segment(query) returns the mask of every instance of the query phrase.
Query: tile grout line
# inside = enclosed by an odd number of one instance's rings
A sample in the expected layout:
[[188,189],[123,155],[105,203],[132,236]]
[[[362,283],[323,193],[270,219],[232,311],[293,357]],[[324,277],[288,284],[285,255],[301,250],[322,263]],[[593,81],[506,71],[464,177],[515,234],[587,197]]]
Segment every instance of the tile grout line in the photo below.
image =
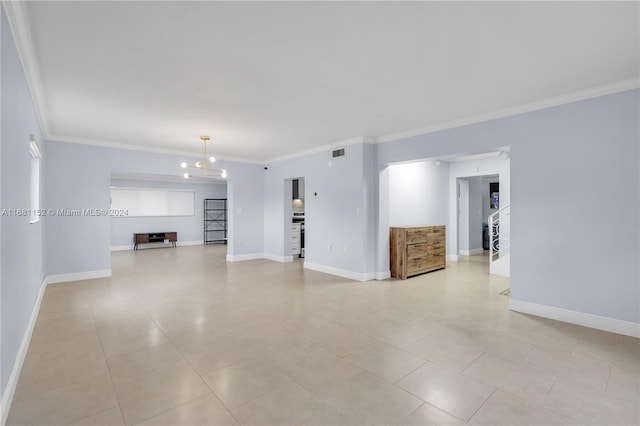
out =
[[[123,413],[121,404],[120,399],[116,390],[116,386],[112,375],[111,368],[108,361],[102,340],[96,326],[96,334],[98,338],[103,355],[105,363],[106,364],[115,397],[118,404],[118,410],[119,408],[121,419],[126,426],[127,423]],[[90,307],[92,314],[92,321],[94,321],[95,326],[95,321],[93,309],[91,305]]]
[[[133,424],[132,426],[134,426],[156,417],[183,406],[188,404],[201,398],[203,398],[207,396],[208,395],[201,395],[197,397],[188,401],[182,403],[176,406],[172,407],[160,412],[153,415],[147,418],[145,418]],[[209,388],[210,392],[209,393],[217,398],[217,396]],[[221,403],[222,405],[222,401],[220,401]]]
[[524,360],[531,354],[536,347],[536,345],[535,344],[531,344],[531,347],[523,357],[516,363],[514,364],[521,365]]
[[[473,378],[463,373],[467,370],[477,361],[485,355],[490,355],[492,354],[488,354],[486,351],[482,351],[478,356],[465,367],[459,372],[459,374],[465,376],[463,377]],[[492,355],[492,356],[496,356],[497,357],[496,355]]]
[[609,365],[609,373],[607,379],[606,385],[605,386],[604,393],[605,395],[608,393],[609,387],[610,382],[613,374],[613,370],[614,366],[613,365]]
[[[224,402],[209,385],[202,375],[198,373],[193,366],[186,356],[184,356],[179,350],[179,352],[184,358],[190,367],[194,372],[202,381],[207,387],[211,393],[211,394],[215,396],[221,404],[234,419],[238,425],[242,425],[241,424],[232,412],[232,409],[226,405]],[[247,401],[233,408],[236,409],[269,393],[273,391],[285,386],[289,383],[286,383],[282,385],[270,390]],[[238,365],[242,363],[243,361],[227,366],[215,369],[208,372],[203,375],[207,375],[220,370]],[[268,361],[265,361],[274,368],[275,368],[287,377],[292,383],[297,383],[285,373],[275,366]],[[234,336],[230,333],[230,337],[234,339],[241,340]]]
[[556,378],[553,384],[542,403],[538,405],[539,407],[557,415],[565,417],[575,421],[576,423],[574,424],[579,424],[583,423],[579,421],[569,414],[560,412],[555,410],[552,408],[548,408],[544,406],[544,404],[547,400],[553,389],[556,385],[559,379],[561,378]]
[[[223,406],[235,420],[240,426],[242,424],[235,416],[232,411],[244,406],[272,392],[282,388],[292,383],[299,384],[292,379],[287,376],[291,382],[285,383],[274,388],[266,392],[256,396],[232,408],[228,407],[218,396],[213,389],[210,388],[206,382],[205,382],[211,391],[214,396],[218,399]],[[307,391],[309,390],[303,387]]]
[[554,382],[545,396],[545,397],[541,403],[536,405],[538,405],[544,408],[544,405],[552,391],[556,385],[559,379],[557,376],[554,376]]
[[[118,406],[123,421],[125,425],[128,425],[127,421],[124,416],[121,405],[120,399],[116,390],[116,386],[111,372],[111,367],[109,364],[100,335],[100,333],[96,330],[100,343],[107,366],[113,387],[114,393],[118,402]],[[168,337],[165,332],[155,320],[145,309],[144,314],[149,317],[154,324],[157,329],[166,337],[168,342],[180,355],[188,364],[186,357],[179,351],[177,349],[173,343]],[[126,354],[120,354],[123,355],[128,355],[140,352],[150,348],[148,347],[141,349],[137,351],[130,352]],[[168,411],[172,409],[171,408],[148,418],[142,419],[139,423],[163,413]],[[132,296],[129,292],[126,292],[129,296],[136,300],[136,304],[138,303],[136,298]],[[181,405],[191,402],[198,398],[194,398],[193,400],[188,401]],[[150,327],[146,328],[139,328],[146,330],[154,327]],[[153,345],[149,347],[159,346],[160,345]],[[92,318],[93,316],[93,309],[91,306],[92,312]],[[150,376],[158,373],[153,373],[148,376]],[[193,367],[189,364],[189,365],[193,371]],[[121,332],[116,334],[122,334]],[[194,369],[194,373],[196,373]]]
[[406,420],[408,418],[418,411],[419,409],[423,407],[427,404],[428,404],[425,400],[422,404],[412,411],[406,416],[402,419],[402,421]]
[[474,412],[465,422],[468,423],[480,410],[486,403],[494,394],[498,389],[494,387],[494,389],[491,393],[482,403]]
[[[93,375],[72,381],[72,382],[58,386],[52,387],[52,388],[37,392],[33,392],[33,394],[44,394],[50,392],[51,392],[65,388],[82,382],[88,380],[95,378],[104,373],[100,373],[100,374]],[[94,332],[98,335],[96,327],[93,318],[93,313],[91,316],[91,320],[94,325]],[[16,389],[16,394],[14,397],[14,399],[20,396],[17,392],[17,387]],[[25,357],[25,361],[30,352],[30,351],[31,350],[27,351],[27,355]],[[38,323],[37,322],[40,318],[39,314],[36,320],[36,324]],[[74,322],[81,321],[79,320],[75,320]],[[22,373],[21,371],[20,378],[22,377]],[[20,380],[19,379],[18,384],[19,385],[20,384]],[[99,335],[98,340],[101,344],[99,337]],[[106,357],[105,359],[105,365],[106,363]],[[89,305],[90,310],[91,312],[91,308]],[[103,352],[103,357],[104,355],[104,350]],[[88,416],[86,417],[92,417],[90,416],[92,415]],[[34,330],[35,332],[35,327]],[[108,364],[107,367],[108,369]],[[20,394],[22,393],[21,391]],[[81,420],[83,419],[78,419]]]
[[[118,408],[120,407],[112,407],[99,412],[98,412],[82,418],[66,424],[68,426],[70,426],[76,423],[87,419],[91,417],[100,415],[116,408],[120,409]],[[120,415],[124,423],[124,420],[121,412],[120,411]]]
[[423,367],[429,363],[434,363],[434,362],[428,359],[423,358],[416,355],[413,356],[417,356],[416,357],[424,360],[424,362],[394,382],[390,383],[393,385],[406,392],[409,392],[397,385],[398,383],[419,369]]

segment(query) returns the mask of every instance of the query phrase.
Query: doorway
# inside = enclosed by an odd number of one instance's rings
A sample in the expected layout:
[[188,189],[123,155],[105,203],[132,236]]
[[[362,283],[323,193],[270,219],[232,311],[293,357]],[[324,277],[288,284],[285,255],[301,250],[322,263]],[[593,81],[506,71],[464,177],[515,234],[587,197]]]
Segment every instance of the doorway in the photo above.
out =
[[[482,187],[494,179],[500,183],[499,203],[501,207],[510,203],[510,155],[503,155],[509,148],[504,146],[500,151],[463,155],[455,155],[390,164],[382,168],[379,173],[378,214],[378,234],[376,256],[376,277],[383,278],[389,276],[389,226],[409,226],[417,224],[446,224],[447,241],[446,245],[447,261],[457,261],[460,255],[484,254],[483,225],[489,213],[484,211],[484,203],[489,211],[489,198],[482,195]],[[469,192],[474,197],[476,221],[472,225],[478,231],[472,231],[475,242],[469,247],[460,249],[459,225],[459,181],[464,178],[468,183],[471,178],[477,179],[473,184],[478,190]]]
[[284,247],[286,259],[290,255],[293,261],[304,259],[306,254],[306,230],[305,187],[305,179],[303,175],[299,177],[285,179],[284,198]]
[[500,175],[496,174],[478,176],[460,177],[456,179],[457,204],[456,208],[457,214],[458,240],[458,255],[469,256],[486,254],[489,249],[489,216],[498,210],[499,191],[495,191],[499,184]]

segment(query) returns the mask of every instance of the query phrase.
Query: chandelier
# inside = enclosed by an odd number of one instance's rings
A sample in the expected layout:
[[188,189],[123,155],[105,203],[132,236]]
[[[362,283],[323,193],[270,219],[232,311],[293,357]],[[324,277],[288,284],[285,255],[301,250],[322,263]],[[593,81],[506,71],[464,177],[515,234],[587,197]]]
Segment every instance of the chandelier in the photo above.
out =
[[[183,162],[179,165],[184,169],[189,168],[198,169],[202,172],[198,176],[205,177],[218,177],[225,178],[227,177],[227,173],[225,169],[213,169],[208,168],[208,163],[214,163],[216,160],[214,156],[207,157],[207,151],[206,147],[207,143],[210,139],[210,136],[204,135],[199,137],[203,143],[203,150],[204,154],[203,161],[199,161],[193,164]],[[194,177],[191,173],[186,172],[182,175],[187,179]]]

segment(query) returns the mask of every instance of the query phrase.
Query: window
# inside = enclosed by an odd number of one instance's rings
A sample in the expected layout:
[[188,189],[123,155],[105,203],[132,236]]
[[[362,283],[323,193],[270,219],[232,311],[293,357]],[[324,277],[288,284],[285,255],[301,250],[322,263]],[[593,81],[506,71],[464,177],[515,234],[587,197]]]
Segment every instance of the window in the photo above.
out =
[[40,160],[42,156],[35,139],[35,135],[30,135],[29,151],[31,156],[30,173],[30,223],[34,223],[38,222],[40,217],[39,213],[40,205]]
[[191,190],[179,190],[147,188],[125,188],[111,187],[111,211],[114,212],[113,217],[160,216],[193,216],[195,213],[195,193]]

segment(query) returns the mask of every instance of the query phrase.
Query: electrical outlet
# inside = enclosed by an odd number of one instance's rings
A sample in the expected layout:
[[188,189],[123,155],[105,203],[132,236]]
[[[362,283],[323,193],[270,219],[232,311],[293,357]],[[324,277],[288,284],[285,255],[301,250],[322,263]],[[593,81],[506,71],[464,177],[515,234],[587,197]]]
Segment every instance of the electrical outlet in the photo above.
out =
[[328,244],[328,251],[332,251],[332,244]]
[[343,251],[346,255],[347,251],[347,246],[344,246],[343,249]]

